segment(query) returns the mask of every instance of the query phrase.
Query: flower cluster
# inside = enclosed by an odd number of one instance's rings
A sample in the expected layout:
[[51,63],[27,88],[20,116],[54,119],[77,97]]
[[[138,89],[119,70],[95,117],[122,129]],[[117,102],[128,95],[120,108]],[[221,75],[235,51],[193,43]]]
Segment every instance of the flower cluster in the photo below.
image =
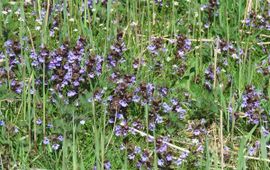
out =
[[172,43],[176,43],[176,51],[174,60],[171,61],[175,62],[172,64],[172,69],[173,73],[179,76],[182,76],[185,72],[187,68],[186,57],[186,53],[188,53],[191,49],[191,41],[184,35],[181,34],[176,37],[176,41],[172,41]]
[[136,79],[135,76],[131,75],[124,75],[122,78],[119,73],[117,73],[113,72],[111,76],[111,81],[115,82],[116,84],[116,86],[112,94],[109,98],[109,111],[111,114],[110,118],[111,121],[115,119],[115,115],[120,119],[124,118],[126,113],[127,113],[127,109],[129,105],[132,101],[132,94],[133,93],[129,92],[129,86],[131,86],[135,83]]
[[94,77],[99,77],[102,73],[102,68],[103,62],[104,60],[102,56],[97,55],[95,56],[89,56],[88,60],[85,62],[86,68],[86,72],[88,73],[88,77],[91,79],[96,78]]
[[270,10],[269,12],[270,6],[270,4],[269,1],[267,5],[262,5],[261,7],[261,11],[257,12],[253,11],[250,11],[247,17],[243,22],[246,26],[259,29],[262,30],[270,30]]
[[204,149],[203,146],[204,140],[204,136],[208,135],[209,132],[208,131],[206,128],[206,123],[207,123],[206,119],[202,118],[201,120],[193,120],[188,123],[187,132],[191,137],[192,135],[191,147],[190,145],[190,150],[196,153],[202,153]]
[[[109,77],[109,82],[113,87],[107,99],[107,103],[109,115],[109,123],[115,123],[114,132],[116,136],[122,136],[126,137],[129,134],[135,134],[130,127],[145,131],[146,128],[140,120],[140,117],[134,120],[128,115],[130,106],[134,104],[141,108],[148,104],[149,107],[149,131],[152,132],[157,126],[165,122],[168,113],[174,113],[179,119],[183,120],[187,111],[183,107],[182,102],[174,98],[170,100],[166,99],[170,93],[170,89],[164,86],[158,86],[151,83],[136,82],[136,76],[131,74],[122,74],[116,69],[118,64],[124,62],[123,53],[126,49],[122,36],[122,33],[118,33],[116,41],[110,50],[107,60],[107,67],[113,71]],[[43,74],[45,74],[45,87],[50,90],[50,95],[56,100],[55,96],[66,97],[70,99],[77,98],[79,94],[89,87],[88,83],[101,75],[104,61],[103,57],[96,55],[91,55],[86,52],[85,46],[86,42],[83,38],[79,38],[73,48],[68,42],[64,42],[58,49],[51,50],[42,45],[37,51],[30,51],[30,59],[31,65],[36,71],[35,77],[36,83],[36,90],[39,91],[43,81]],[[180,165],[188,155],[184,154],[176,158],[172,156],[175,154],[168,147],[164,141],[170,142],[167,139],[157,139],[158,167],[165,167],[168,165]],[[55,151],[61,149],[62,135],[48,134],[41,140],[42,144],[50,146]],[[137,163],[138,167],[144,166],[151,167],[153,158],[150,152],[146,151],[139,154]],[[104,93],[108,92],[103,89],[98,89],[93,92],[93,97],[88,102],[97,101],[99,104],[104,103]],[[17,65],[21,63],[21,59],[18,54],[15,58],[9,57],[12,64],[12,70],[17,69]],[[135,59],[133,65],[135,71],[142,65],[146,62],[142,57],[142,59]],[[182,47],[180,44],[178,49],[186,52],[190,49],[190,45],[187,40]],[[159,46],[158,40],[153,40],[156,50],[161,50],[163,45]],[[35,123],[40,127],[43,122],[39,117]],[[20,86],[13,80],[10,87],[15,87]],[[105,169],[111,169],[110,163],[106,161]],[[37,103],[37,109],[42,108],[42,104]],[[52,124],[45,126],[50,129],[54,128]],[[1,59],[5,58],[2,53]],[[13,77],[16,77],[15,72]]]
[[61,143],[62,143],[64,139],[62,135],[52,135],[49,137],[44,137],[43,142],[41,142],[45,145],[50,145],[51,143],[51,148],[55,151],[56,151],[61,148]]
[[240,57],[243,53],[242,49],[237,48],[231,43],[224,40],[220,40],[219,43],[219,49],[221,53],[221,54],[226,55],[228,55],[235,60],[240,60]]
[[145,61],[142,57],[142,59],[140,58],[136,58],[138,59],[134,59],[133,64],[134,65],[132,65],[135,71],[136,71],[140,68],[139,67],[145,66]]
[[109,0],[87,0],[87,4],[90,9],[92,9],[94,6],[94,4],[98,4],[99,2],[104,6],[106,6],[108,1]]
[[152,38],[151,43],[147,48],[150,53],[154,55],[158,55],[160,51],[161,51],[165,52],[166,50],[166,48],[164,46],[163,38],[159,37],[160,38]]
[[[204,85],[208,90],[212,90],[212,85],[214,82],[214,78],[216,78],[216,81],[220,81],[224,87],[227,87],[231,85],[232,76],[228,70],[230,63],[231,65],[233,64],[241,62],[241,57],[243,53],[242,49],[238,48],[237,48],[231,43],[224,40],[218,40],[218,43],[215,50],[217,51],[218,58],[217,59],[216,67],[215,69],[214,63],[209,64],[204,73],[205,77],[205,80]],[[216,77],[214,77],[215,75],[216,73]],[[220,75],[222,74],[223,76]]]
[[108,65],[111,67],[115,67],[120,63],[122,63],[126,61],[124,57],[123,56],[123,52],[127,51],[126,46],[123,40],[123,32],[121,32],[119,31],[117,35],[115,44],[111,46],[109,54],[107,57]]
[[263,110],[260,104],[263,96],[264,95],[260,92],[256,91],[254,86],[250,85],[246,87],[245,90],[244,94],[242,96],[242,101],[241,108],[242,108],[244,112],[246,117],[248,118],[248,122],[254,124],[259,124]]
[[[165,87],[157,87],[150,83],[140,83],[138,87],[133,88],[134,84],[136,81],[135,76],[128,75],[120,76],[120,73],[114,72],[110,78],[116,85],[112,94],[108,98],[109,103],[110,123],[115,123],[115,120],[121,120],[120,125],[118,125],[114,132],[119,136],[127,136],[128,126],[137,127],[142,129],[141,123],[138,120],[132,123],[127,121],[127,116],[128,108],[132,103],[142,107],[148,104],[149,108],[149,130],[152,131],[155,129],[156,125],[164,122],[162,115],[166,116],[170,112],[178,114],[179,119],[183,120],[187,111],[182,107],[182,103],[175,99],[171,99],[170,103],[162,102],[161,98],[165,98],[168,94],[169,90]],[[154,90],[158,91],[156,95],[154,95]]]
[[176,45],[177,46],[176,57],[180,59],[185,59],[185,55],[189,50],[190,52],[191,46],[191,41],[184,35],[181,34],[177,36]]
[[[48,123],[46,126],[47,130],[48,128],[47,133],[48,135],[43,138],[42,143],[44,145],[50,145],[53,150],[56,151],[61,148],[62,143],[64,139],[63,135],[62,134],[58,134],[52,133],[53,129],[55,128],[52,123]],[[33,122],[38,126],[37,128],[41,127],[43,123],[44,122],[40,119],[42,118],[37,118],[36,122]]]
[[[65,43],[56,50],[50,52],[44,46],[39,53],[32,52],[30,56],[32,60],[32,66],[41,72],[41,76],[43,74],[43,69],[45,70],[46,78],[46,84],[51,84],[52,86],[51,90],[52,94],[57,94],[61,96],[65,95],[69,98],[71,98],[78,95],[83,89],[89,82],[87,80],[91,81],[93,78],[101,76],[102,70],[103,59],[100,55],[92,56],[93,55],[85,56],[85,46],[86,42],[84,38],[79,38],[74,48],[72,49],[70,48],[68,43]],[[37,81],[37,85],[42,82],[42,77],[40,77],[39,81]],[[87,58],[85,62],[83,58]],[[46,77],[50,77],[49,79]]]
[[[168,147],[168,142],[170,141],[168,137],[160,137],[156,139],[152,138],[154,137],[149,137],[147,141],[151,143],[149,144],[153,144],[155,139],[156,140],[156,144],[157,162],[158,167],[162,169],[166,167],[174,168],[177,166],[181,166],[184,161],[186,161],[187,158],[189,154],[189,152],[182,152],[178,157],[177,155],[169,145]],[[122,150],[126,149],[128,152],[128,160],[136,163],[137,168],[139,169],[144,168],[148,169],[152,169],[154,165],[153,162],[154,156],[153,151],[148,149],[144,149],[139,146],[129,145],[121,145],[120,149]]]
[[[41,47],[40,54],[38,55],[33,51],[31,52],[30,57],[32,60],[32,61],[31,65],[37,69],[40,70],[44,69],[43,68],[43,63],[45,67],[48,66],[48,65],[50,61],[50,57],[49,50],[45,47]],[[48,71],[48,67],[44,70],[47,71]]]
[[163,0],[154,0],[154,3],[161,7],[163,6]]
[[260,141],[256,141],[254,145],[249,147],[248,151],[248,155],[251,156],[255,156],[260,148]]
[[[159,129],[164,129],[163,125],[171,126],[172,122],[171,117],[177,117],[176,122],[178,123],[186,120],[187,108],[186,103],[175,96],[172,99],[172,88],[165,83],[161,86],[158,81],[145,80],[140,82],[140,78],[131,72],[128,74],[122,73],[119,66],[126,61],[124,55],[127,49],[124,41],[123,32],[118,31],[115,42],[110,48],[105,60],[102,56],[90,54],[87,51],[85,38],[80,37],[74,46],[67,42],[53,49],[44,46],[34,49],[30,52],[30,57],[31,67],[35,69],[34,80],[36,80],[36,89],[39,93],[41,85],[45,85],[46,89],[50,89],[49,99],[51,96],[56,100],[55,96],[62,98],[67,98],[70,102],[89,89],[90,85],[94,84],[93,97],[89,99],[89,103],[95,101],[98,107],[103,103],[107,108],[106,113],[109,118],[109,122],[113,127],[114,135],[123,139],[128,152],[128,159],[136,164],[138,168],[153,169],[154,155],[153,150],[148,149],[144,149],[139,146],[133,146],[132,141],[128,141],[129,135],[132,134],[136,137],[137,133],[134,129],[145,131],[147,130],[149,134],[157,134],[164,133]],[[10,85],[10,88],[17,93],[21,93],[24,85],[23,82],[18,79],[20,71],[20,65],[24,65],[24,59],[21,55],[21,51],[22,47],[18,41],[8,40],[5,44],[5,52],[0,53],[0,84]],[[149,143],[150,147],[154,147],[156,153],[158,166],[160,169],[173,168],[182,164],[187,159],[189,151],[178,154],[168,145],[171,141],[169,137],[159,137],[155,138],[151,136],[147,140]],[[219,43],[219,50],[222,55],[218,60],[216,70],[211,63],[205,71],[205,85],[210,91],[214,80],[214,71],[216,71],[216,77],[218,81],[223,82],[220,78],[222,71],[228,64],[227,56],[239,61],[241,57],[242,51],[236,48],[232,43],[222,40]],[[174,52],[175,58],[167,60],[173,62],[172,68],[177,75],[183,75],[187,68],[188,58],[185,56],[191,51],[191,41],[184,35],[178,35],[173,43],[177,49]],[[242,107],[250,122],[257,124],[259,122],[262,110],[260,104],[261,94],[257,92],[252,87],[244,92]],[[189,148],[192,152],[200,155],[203,151],[204,136],[208,134],[205,123],[206,121],[203,119],[199,121],[190,121],[188,125],[187,136],[191,137]],[[153,70],[161,75],[167,63],[158,57],[159,54],[166,54],[167,51],[165,42],[165,38],[152,38],[150,44],[147,48],[151,56],[155,56],[147,69]],[[48,123],[46,127],[48,131],[38,142],[51,147],[55,151],[59,150],[62,145],[63,137],[59,132],[51,133],[53,127],[52,123]],[[54,12],[62,13],[63,9],[63,4],[57,4],[49,9],[49,14],[53,21],[49,23],[50,36],[54,37],[56,32],[61,25],[61,22],[58,15],[52,16]],[[208,5],[204,8],[208,13],[210,23],[218,6],[218,1],[214,0],[210,0]],[[140,74],[139,68],[147,62],[141,55],[140,58],[134,59],[132,64],[134,72]],[[105,67],[109,76],[104,75],[108,80],[108,88],[99,88],[100,84],[97,80],[103,73]],[[87,6],[93,10],[93,3],[99,3],[105,5],[108,1],[87,0]],[[260,65],[263,72],[268,74],[268,61],[266,60]],[[46,7],[43,2],[39,22],[44,19],[46,12]],[[147,126],[142,119],[142,113],[147,110]],[[108,161],[104,161],[104,169],[111,169],[111,163]],[[34,122],[38,127],[42,126],[43,120],[39,118]],[[6,127],[7,122],[1,119],[0,124],[1,127]],[[264,136],[269,134],[269,128],[263,129]],[[161,6],[165,3],[160,0],[154,1]],[[37,102],[37,115],[41,107]],[[80,124],[85,126],[85,121],[81,119]],[[135,109],[138,114],[132,114]],[[14,132],[19,130],[14,128]],[[26,55],[29,51],[25,50]]]
[[22,92],[23,86],[23,81],[18,80],[16,76],[16,74],[19,70],[19,65],[23,64],[23,58],[21,54],[21,46],[19,42],[18,41],[8,40],[7,40],[4,45],[5,49],[5,54],[2,52],[0,52],[0,86],[3,85],[8,85],[9,82],[10,84],[10,86],[13,91],[19,94]]
[[206,89],[211,90],[212,90],[213,87],[212,86],[213,83],[215,78],[214,75],[215,77],[214,72],[216,71],[216,79],[218,80],[219,75],[221,72],[221,68],[217,66],[216,69],[216,70],[215,70],[213,65],[211,63],[206,69],[204,73],[205,75],[205,80],[204,84],[206,88]]

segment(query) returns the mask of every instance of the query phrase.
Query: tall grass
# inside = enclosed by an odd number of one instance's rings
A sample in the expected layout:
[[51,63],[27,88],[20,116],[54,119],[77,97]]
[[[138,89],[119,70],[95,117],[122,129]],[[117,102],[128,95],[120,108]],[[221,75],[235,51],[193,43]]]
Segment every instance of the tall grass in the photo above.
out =
[[[19,75],[24,84],[21,95],[14,95],[11,91],[11,79],[6,90],[0,86],[0,120],[5,120],[7,126],[0,127],[0,169],[93,169],[104,170],[106,162],[110,161],[111,169],[136,169],[136,164],[128,159],[130,152],[128,148],[120,150],[120,145],[128,143],[125,147],[136,145],[151,151],[153,158],[153,169],[162,169],[159,165],[159,154],[157,150],[157,141],[150,143],[145,138],[152,134],[154,139],[164,136],[170,136],[172,146],[194,149],[190,146],[192,142],[184,132],[187,124],[205,117],[210,125],[207,134],[202,138],[204,150],[201,155],[190,152],[190,157],[180,166],[175,169],[269,169],[269,135],[265,137],[261,130],[262,126],[268,126],[269,122],[262,123],[258,126],[248,124],[244,119],[234,116],[242,113],[241,104],[246,85],[253,84],[259,89],[264,89],[264,82],[268,82],[267,95],[270,94],[269,77],[264,77],[257,74],[257,65],[267,54],[262,53],[257,41],[259,35],[266,32],[256,30],[252,27],[246,27],[242,22],[248,11],[249,0],[224,0],[219,3],[218,14],[210,24],[209,28],[205,28],[207,14],[201,10],[202,4],[208,4],[207,0],[197,1],[163,1],[163,5],[159,6],[153,0],[134,0],[118,1],[108,0],[105,6],[100,0],[90,8],[87,1],[36,0],[31,6],[25,5],[26,1],[22,0],[11,2],[7,0],[0,0],[0,51],[4,51],[4,42],[10,39],[17,39],[22,46],[21,55],[24,64],[19,65]],[[131,135],[126,138],[119,138],[115,136],[116,118],[113,125],[108,124],[110,117],[107,105],[101,105],[92,98],[92,102],[88,102],[85,96],[92,97],[97,89],[113,89],[103,95],[106,99],[112,94],[115,87],[109,83],[109,77],[113,71],[107,69],[106,64],[101,65],[104,71],[97,81],[92,81],[77,101],[82,100],[81,105],[77,106],[71,104],[67,105],[61,100],[51,105],[50,90],[48,82],[46,63],[43,61],[41,90],[35,83],[40,73],[32,67],[28,48],[37,51],[43,46],[53,50],[67,41],[73,46],[79,36],[86,37],[87,46],[86,54],[99,54],[107,57],[110,49],[116,38],[118,30],[122,30],[127,49],[124,55],[126,62],[116,69],[124,74],[133,74],[132,64],[135,59],[144,60],[149,64],[145,67],[139,67],[136,73],[136,86],[141,82],[151,82],[157,86],[167,86],[170,91],[168,95],[178,98],[184,98],[181,90],[186,91],[193,96],[191,106],[187,106],[189,120],[183,123],[172,114],[167,114],[165,120],[169,123],[150,132],[151,104],[145,104],[144,109],[134,105],[128,114],[128,121],[137,118],[143,123],[145,136],[139,134]],[[175,39],[177,34],[183,34],[192,40],[193,47],[188,53],[186,71],[181,77],[171,72],[174,64],[172,60],[175,54],[175,47],[167,42]],[[221,70],[222,74],[218,75],[219,60],[223,57],[220,51],[219,43],[220,39],[232,42],[238,47],[243,49],[243,60],[237,64],[230,61],[227,70]],[[150,55],[147,48],[152,42],[152,37],[162,37],[167,44],[167,52],[157,56]],[[59,14],[60,18],[56,38],[50,36],[50,30],[57,13],[50,8],[63,1],[63,11]],[[62,134],[63,140],[60,148],[57,152],[53,150],[52,146],[43,144],[43,140],[50,135],[56,139],[58,134]],[[204,70],[213,63],[214,77],[212,84],[212,91],[207,91],[204,86],[205,76]],[[256,140],[260,141],[260,148],[256,156],[249,156],[248,146],[253,144]],[[162,65],[161,74],[157,75],[153,69],[158,59]],[[259,13],[261,5],[258,0],[252,3],[251,8]],[[231,83],[227,88],[225,82],[227,71],[232,77]],[[19,132],[14,136],[12,132],[14,126],[19,127]],[[265,111],[269,112],[269,100],[264,103]],[[228,111],[228,105],[233,105],[234,114]],[[55,124],[51,130],[48,126],[49,122]],[[36,20],[44,17],[40,25]],[[172,150],[180,155],[184,151]],[[42,119],[42,125],[37,124],[38,119]],[[13,13],[19,9],[19,17]],[[229,151],[225,151],[225,146],[231,147]],[[167,102],[167,98],[162,98],[162,102]],[[24,37],[28,37],[30,44],[26,41]],[[268,37],[261,41],[269,41]],[[87,123],[79,123],[82,119]],[[3,64],[7,67],[9,61]],[[33,96],[32,91],[37,91]],[[31,12],[35,12],[31,18]],[[41,26],[40,30],[35,28]],[[0,67],[3,67],[0,60]]]

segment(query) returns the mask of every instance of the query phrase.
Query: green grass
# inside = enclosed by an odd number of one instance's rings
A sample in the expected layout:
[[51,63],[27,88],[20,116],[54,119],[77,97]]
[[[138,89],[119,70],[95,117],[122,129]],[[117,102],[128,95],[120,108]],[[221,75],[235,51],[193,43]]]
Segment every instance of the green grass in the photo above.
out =
[[[241,107],[242,99],[246,86],[252,84],[266,96],[270,95],[269,74],[265,75],[257,73],[258,64],[269,56],[269,30],[245,26],[242,22],[247,11],[248,0],[220,0],[218,8],[214,10],[219,14],[213,17],[208,29],[204,27],[209,18],[207,11],[202,11],[201,6],[209,2],[205,0],[196,1],[190,0],[164,0],[162,7],[150,0],[108,0],[106,5],[100,2],[94,3],[92,9],[87,6],[87,2],[82,0],[73,1],[69,0],[37,0],[31,5],[25,5],[26,1],[20,0],[16,1],[0,0],[0,53],[6,54],[4,43],[10,39],[18,41],[22,46],[20,53],[23,64],[19,65],[16,71],[16,79],[25,82],[21,94],[15,94],[12,90],[12,78],[7,76],[5,85],[0,86],[0,120],[5,120],[5,126],[0,126],[0,169],[93,169],[94,165],[98,170],[103,169],[106,162],[110,161],[112,169],[136,169],[136,162],[128,159],[129,151],[128,147],[139,146],[152,154],[152,169],[163,169],[158,166],[159,154],[156,149],[158,141],[148,142],[146,136],[128,134],[126,138],[114,136],[114,131],[119,123],[109,124],[110,114],[109,103],[103,104],[94,101],[86,102],[99,90],[104,89],[104,99],[114,94],[116,83],[112,83],[109,78],[112,73],[118,71],[122,75],[136,75],[135,85],[131,85],[127,88],[130,92],[141,83],[151,83],[158,87],[165,87],[169,88],[168,97],[161,97],[160,101],[169,103],[171,98],[176,98],[183,102],[181,106],[188,111],[184,120],[180,120],[177,114],[172,112],[164,114],[164,123],[157,126],[153,132],[148,129],[151,121],[151,104],[140,105],[132,104],[127,111],[127,118],[129,122],[139,120],[143,127],[140,131],[157,139],[161,136],[169,136],[171,145],[191,151],[189,156],[179,167],[171,166],[172,169],[269,169],[270,165],[269,144],[269,135],[265,137],[261,131],[261,127],[269,127],[269,99],[261,102],[267,121],[263,121],[257,126],[248,123],[247,119],[242,116],[243,111]],[[103,71],[100,77],[90,82],[78,98],[73,100],[71,104],[66,105],[60,97],[52,104],[51,92],[52,84],[46,85],[46,80],[50,78],[45,64],[38,70],[31,66],[30,50],[39,52],[44,45],[48,50],[58,49],[63,42],[68,42],[71,48],[75,46],[78,37],[84,37],[86,41],[85,53],[83,61],[90,55],[100,55],[106,57],[102,66]],[[123,55],[126,61],[114,69],[108,69],[105,63],[111,47],[115,42],[119,31],[123,31],[123,40],[127,48]],[[192,41],[192,49],[186,53],[186,60],[175,60],[176,46],[169,42],[179,34],[183,34]],[[198,123],[203,118],[207,120],[206,127],[208,134],[195,137],[204,148],[202,152],[198,153],[192,140],[194,136],[187,131],[188,124],[192,122]],[[218,39],[229,41],[236,47],[242,49],[241,62],[232,59],[229,54],[219,53]],[[167,50],[155,56],[148,51],[147,46],[151,44],[153,37],[162,37]],[[43,145],[43,137],[49,137],[55,140],[59,134],[63,134],[63,141],[58,151],[54,151],[51,145]],[[214,74],[214,79],[211,83],[213,89],[209,91],[203,86],[206,80],[205,71],[212,63]],[[261,8],[269,7],[266,0],[262,1],[255,0],[250,8],[261,15]],[[248,148],[254,145],[256,141],[260,141],[260,147],[254,156],[248,156]],[[136,71],[131,67],[135,59],[144,60],[146,64]],[[185,63],[185,70],[182,75],[174,73],[174,65],[179,66]],[[63,2],[63,10],[58,12],[49,8]],[[50,31],[56,19],[58,22],[54,37],[50,36]],[[0,68],[8,68],[9,59],[5,60],[0,60]],[[173,154],[179,156],[184,152],[176,148],[170,149]],[[221,66],[224,58],[228,58],[228,66]],[[126,143],[126,149],[120,151],[120,145]],[[41,79],[41,86],[34,84],[37,79]],[[263,51],[260,42],[265,43],[266,52]],[[228,112],[228,105],[232,105],[233,113]],[[42,119],[42,126],[36,123],[37,119]],[[14,127],[20,128],[18,133],[14,133]],[[52,123],[54,127],[48,129],[48,123]],[[158,90],[154,90],[154,95],[158,96]],[[227,152],[222,146],[231,148]],[[162,68],[156,68],[159,61]],[[215,71],[222,67],[220,74]],[[4,80],[0,72],[0,81]],[[191,97],[186,97],[184,93],[188,93]],[[85,124],[81,124],[80,120],[85,120]],[[82,11],[81,5],[86,6]],[[37,91],[33,96],[32,90]],[[39,16],[44,19],[38,21]],[[81,104],[75,107],[76,102]]]

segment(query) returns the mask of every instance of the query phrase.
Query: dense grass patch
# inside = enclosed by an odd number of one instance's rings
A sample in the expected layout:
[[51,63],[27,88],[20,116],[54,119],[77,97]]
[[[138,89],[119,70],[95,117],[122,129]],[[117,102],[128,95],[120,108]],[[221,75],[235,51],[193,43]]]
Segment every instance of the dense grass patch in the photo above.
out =
[[16,1],[0,0],[0,169],[141,169],[269,169],[270,157],[269,109],[270,81],[270,2],[266,0],[208,0],[75,0],[20,0]]

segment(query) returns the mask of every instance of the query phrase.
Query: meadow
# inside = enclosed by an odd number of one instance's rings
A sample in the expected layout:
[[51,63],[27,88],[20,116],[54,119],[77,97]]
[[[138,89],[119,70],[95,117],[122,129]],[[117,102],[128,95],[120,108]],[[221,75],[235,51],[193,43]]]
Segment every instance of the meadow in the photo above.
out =
[[156,169],[167,170],[198,169],[207,170],[229,169],[270,170],[270,105],[269,101],[270,87],[270,0],[15,0],[0,0],[0,170],[25,169],[39,170],[44,169],[59,170],[111,170]]

